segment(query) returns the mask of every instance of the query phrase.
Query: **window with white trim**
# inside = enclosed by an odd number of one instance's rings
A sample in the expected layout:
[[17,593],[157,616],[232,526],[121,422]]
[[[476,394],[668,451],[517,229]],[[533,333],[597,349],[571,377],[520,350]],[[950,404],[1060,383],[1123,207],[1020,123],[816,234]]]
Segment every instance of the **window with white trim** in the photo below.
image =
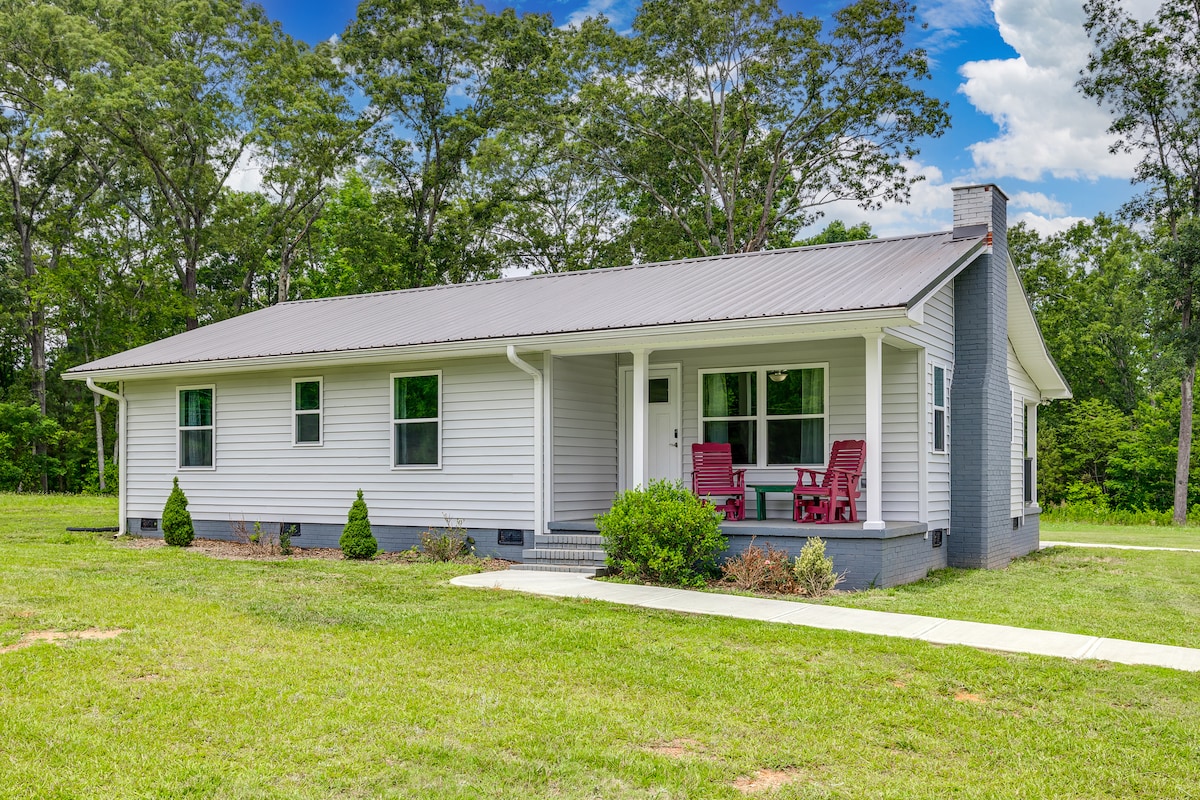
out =
[[824,464],[826,449],[828,395],[825,365],[799,365],[731,371],[702,371],[700,375],[701,412],[700,441],[729,443],[734,463],[743,466],[783,466]]
[[393,467],[439,467],[441,451],[441,427],[440,372],[392,374],[392,427]]
[[947,400],[948,390],[946,376],[946,371],[943,367],[934,365],[932,369],[933,422],[932,437],[932,451],[939,453],[946,453],[947,413]]
[[323,383],[321,377],[292,379],[293,429],[293,444],[299,446],[311,446],[320,445],[323,440],[322,414],[323,410]]
[[215,431],[214,416],[215,386],[179,387],[177,391],[178,407],[178,466],[182,469],[212,469],[215,463],[214,454]]

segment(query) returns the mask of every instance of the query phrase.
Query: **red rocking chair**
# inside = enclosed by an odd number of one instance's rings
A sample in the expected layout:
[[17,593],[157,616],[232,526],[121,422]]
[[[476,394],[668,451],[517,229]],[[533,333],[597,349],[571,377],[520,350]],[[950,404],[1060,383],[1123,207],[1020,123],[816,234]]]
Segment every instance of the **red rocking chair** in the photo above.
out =
[[732,468],[731,448],[729,444],[721,443],[692,444],[693,485],[691,490],[701,498],[727,497],[724,502],[716,503],[716,507],[724,512],[727,520],[743,520],[745,515],[745,493],[744,482],[745,470]]
[[862,476],[865,460],[865,440],[842,440],[833,443],[828,466],[824,471],[797,467],[798,481],[794,490],[794,521],[799,522],[829,523],[858,521],[856,501],[860,495],[859,482]]

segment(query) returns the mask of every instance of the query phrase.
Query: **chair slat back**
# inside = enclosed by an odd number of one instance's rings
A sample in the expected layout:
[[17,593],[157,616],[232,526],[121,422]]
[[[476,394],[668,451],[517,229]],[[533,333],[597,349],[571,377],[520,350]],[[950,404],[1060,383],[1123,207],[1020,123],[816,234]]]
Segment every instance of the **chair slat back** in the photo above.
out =
[[692,444],[693,480],[693,491],[701,495],[710,489],[724,489],[734,485],[731,451],[730,444],[712,443]]
[[[861,475],[865,462],[865,440],[840,440],[833,443],[828,466],[829,470],[836,469]],[[833,472],[827,471],[824,477],[822,486],[829,486],[834,478]]]

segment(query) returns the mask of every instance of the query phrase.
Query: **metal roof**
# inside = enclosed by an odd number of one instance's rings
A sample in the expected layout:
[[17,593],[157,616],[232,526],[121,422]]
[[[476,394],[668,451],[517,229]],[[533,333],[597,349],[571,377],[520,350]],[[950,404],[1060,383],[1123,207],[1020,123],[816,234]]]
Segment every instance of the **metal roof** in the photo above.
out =
[[148,366],[342,352],[577,332],[604,331],[719,321],[763,319],[818,313],[910,307],[955,269],[983,242],[977,237],[955,240],[949,232],[700,258],[625,267],[529,276],[371,294],[287,302],[203,327],[73,368],[68,374],[92,373]]

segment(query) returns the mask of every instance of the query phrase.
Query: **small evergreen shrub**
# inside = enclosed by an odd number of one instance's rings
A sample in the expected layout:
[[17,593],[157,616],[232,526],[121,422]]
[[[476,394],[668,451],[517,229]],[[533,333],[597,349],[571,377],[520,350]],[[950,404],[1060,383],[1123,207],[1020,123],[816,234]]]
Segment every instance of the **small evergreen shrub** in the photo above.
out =
[[292,531],[292,526],[285,523],[280,523],[280,529],[278,537],[278,541],[280,554],[286,556],[292,553],[291,539]]
[[752,539],[750,545],[741,553],[726,560],[721,568],[724,580],[744,591],[780,593],[794,593],[796,589],[796,580],[791,559],[786,551],[775,549],[768,543],[765,549],[756,545]]
[[187,510],[188,502],[186,497],[179,485],[178,476],[173,479],[173,487],[162,513],[162,527],[164,540],[167,545],[183,547],[189,546],[194,538],[194,529],[191,515]]
[[428,560],[438,562],[450,562],[468,558],[474,555],[474,540],[468,535],[461,519],[452,520],[446,515],[444,528],[431,528],[421,533],[419,549],[422,556]]
[[357,493],[357,498],[352,505],[348,513],[348,521],[339,540],[339,545],[345,557],[351,559],[371,559],[378,550],[378,544],[372,533],[366,505],[361,488]]
[[653,480],[647,488],[629,490],[618,495],[610,511],[597,517],[597,523],[604,540],[608,567],[623,577],[658,583],[694,586],[703,585],[706,577],[716,573],[715,556],[728,546],[719,529],[723,513],[703,502],[680,484]]
[[818,537],[810,537],[801,550],[800,556],[795,559],[793,570],[799,593],[812,597],[820,597],[832,592],[845,576],[834,571],[832,559],[825,555],[825,542]]

